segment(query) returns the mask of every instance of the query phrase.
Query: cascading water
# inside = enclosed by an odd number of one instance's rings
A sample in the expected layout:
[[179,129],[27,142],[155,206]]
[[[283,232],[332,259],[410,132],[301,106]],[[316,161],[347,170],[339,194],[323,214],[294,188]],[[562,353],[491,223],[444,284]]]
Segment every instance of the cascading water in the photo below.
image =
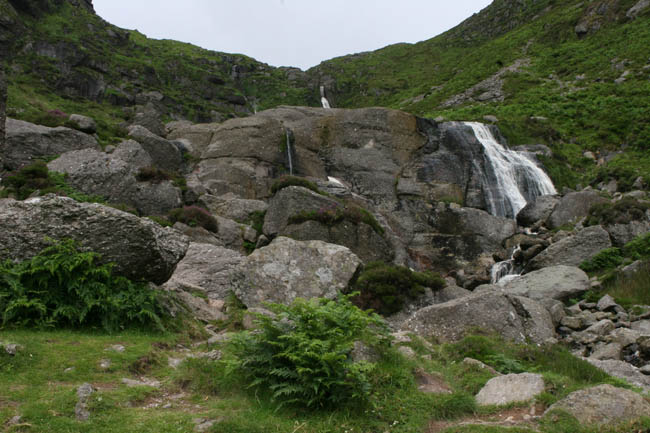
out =
[[485,158],[485,170],[481,170],[481,182],[484,190],[489,212],[493,215],[514,218],[517,214],[527,203],[542,195],[552,195],[558,194],[551,180],[546,173],[524,154],[507,149],[497,141],[490,130],[486,125],[475,122],[464,122],[471,127],[476,137],[483,146]]
[[493,265],[491,269],[491,284],[504,283],[520,275],[517,273],[515,265],[515,256],[521,249],[520,245],[518,245],[513,252],[509,260],[499,262]]
[[323,108],[327,109],[331,109],[330,103],[326,97],[325,92],[325,88],[324,86],[320,86],[321,102]]
[[293,175],[292,153],[291,150],[291,132],[287,128],[286,133],[286,144],[288,160],[289,170],[289,175]]

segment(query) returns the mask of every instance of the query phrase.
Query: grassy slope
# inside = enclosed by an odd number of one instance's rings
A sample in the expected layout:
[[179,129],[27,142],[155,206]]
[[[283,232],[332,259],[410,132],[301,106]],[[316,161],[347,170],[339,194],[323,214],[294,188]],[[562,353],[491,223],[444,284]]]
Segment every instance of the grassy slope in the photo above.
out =
[[[130,115],[120,106],[110,105],[111,96],[120,94],[121,90],[133,95],[143,92],[158,91],[165,95],[165,105],[170,113],[196,121],[207,121],[212,111],[220,112],[226,117],[244,114],[248,111],[265,109],[282,104],[306,105],[309,99],[309,92],[305,86],[291,84],[285,72],[256,61],[246,56],[209,51],[189,44],[168,40],[152,40],[135,31],[124,31],[107,23],[97,16],[72,6],[66,2],[51,12],[35,17],[21,13],[20,19],[27,30],[22,33],[14,45],[14,55],[9,68],[9,115],[25,120],[36,121],[49,111],[53,110],[90,115],[98,120],[100,137],[106,142],[125,133],[117,126]],[[107,90],[94,101],[64,91],[71,76],[80,81],[98,79],[106,84]],[[43,41],[55,46],[59,44],[65,47],[65,61],[37,54],[37,49]],[[238,65],[242,77],[236,81],[231,75],[233,65]],[[110,32],[124,37],[110,36]],[[7,5],[0,0],[0,6]]]
[[[497,115],[502,130],[512,145],[546,143],[555,151],[555,158],[546,163],[557,184],[573,186],[578,182],[587,182],[613,174],[629,184],[632,178],[643,174],[650,183],[650,80],[648,49],[650,42],[650,10],[631,22],[624,18],[625,12],[636,2],[632,0],[608,1],[611,10],[617,13],[598,31],[579,40],[573,29],[590,5],[576,0],[564,1],[541,0],[526,3],[504,22],[523,23],[514,29],[498,28],[504,21],[498,15],[508,2],[499,1],[458,27],[436,38],[413,45],[399,44],[370,53],[333,59],[308,72],[330,75],[336,79],[338,90],[337,103],[345,107],[388,106],[431,117],[442,116],[450,120],[481,120],[484,115]],[[494,74],[518,59],[530,59],[530,65],[515,73],[506,74],[504,89],[506,98],[503,103],[472,103],[452,108],[441,108],[442,103]],[[622,151],[626,152],[600,171],[581,156],[584,151]],[[626,70],[632,72],[622,84],[613,83]],[[531,116],[548,117],[548,122],[533,122]],[[621,71],[613,65],[624,60],[628,61]],[[414,103],[412,97],[424,97]]]

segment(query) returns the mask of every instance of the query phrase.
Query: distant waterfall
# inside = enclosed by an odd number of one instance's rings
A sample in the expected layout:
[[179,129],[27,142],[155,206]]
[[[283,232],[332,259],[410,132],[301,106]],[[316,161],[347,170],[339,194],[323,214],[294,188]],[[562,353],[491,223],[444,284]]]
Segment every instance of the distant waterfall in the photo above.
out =
[[330,103],[329,102],[325,95],[325,88],[324,86],[320,86],[321,102],[323,108],[327,109],[331,109]]
[[484,190],[489,212],[493,215],[514,218],[517,214],[527,203],[542,195],[552,195],[558,194],[551,180],[546,173],[522,153],[517,152],[507,149],[497,141],[490,130],[486,125],[475,122],[464,122],[471,127],[476,137],[483,146],[485,157],[485,172],[481,173],[481,182]]
[[293,175],[292,153],[291,150],[291,133],[289,129],[287,129],[286,132],[286,143],[288,160],[289,168],[289,175]]

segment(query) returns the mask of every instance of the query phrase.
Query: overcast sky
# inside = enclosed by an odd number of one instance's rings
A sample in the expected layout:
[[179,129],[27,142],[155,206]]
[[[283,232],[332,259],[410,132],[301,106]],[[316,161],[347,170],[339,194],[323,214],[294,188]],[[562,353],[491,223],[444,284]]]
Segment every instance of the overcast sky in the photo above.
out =
[[416,42],[428,39],[453,27],[490,4],[491,0],[191,0],[94,0],[95,11],[109,22],[123,28],[136,29],[151,38],[179,40],[217,51],[244,54],[274,66],[294,66],[307,69],[333,57],[381,48],[399,42]]

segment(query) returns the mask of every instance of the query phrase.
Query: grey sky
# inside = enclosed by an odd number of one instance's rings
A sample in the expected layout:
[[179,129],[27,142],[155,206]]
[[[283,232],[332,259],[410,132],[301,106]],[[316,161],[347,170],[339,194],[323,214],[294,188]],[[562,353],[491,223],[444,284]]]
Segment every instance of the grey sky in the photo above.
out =
[[119,27],[138,30],[151,38],[179,40],[217,51],[244,54],[275,66],[295,66],[306,69],[333,57],[376,49],[399,42],[416,42],[433,37],[456,25],[488,5],[493,0],[244,0],[108,0],[94,0],[95,9],[100,16]]

